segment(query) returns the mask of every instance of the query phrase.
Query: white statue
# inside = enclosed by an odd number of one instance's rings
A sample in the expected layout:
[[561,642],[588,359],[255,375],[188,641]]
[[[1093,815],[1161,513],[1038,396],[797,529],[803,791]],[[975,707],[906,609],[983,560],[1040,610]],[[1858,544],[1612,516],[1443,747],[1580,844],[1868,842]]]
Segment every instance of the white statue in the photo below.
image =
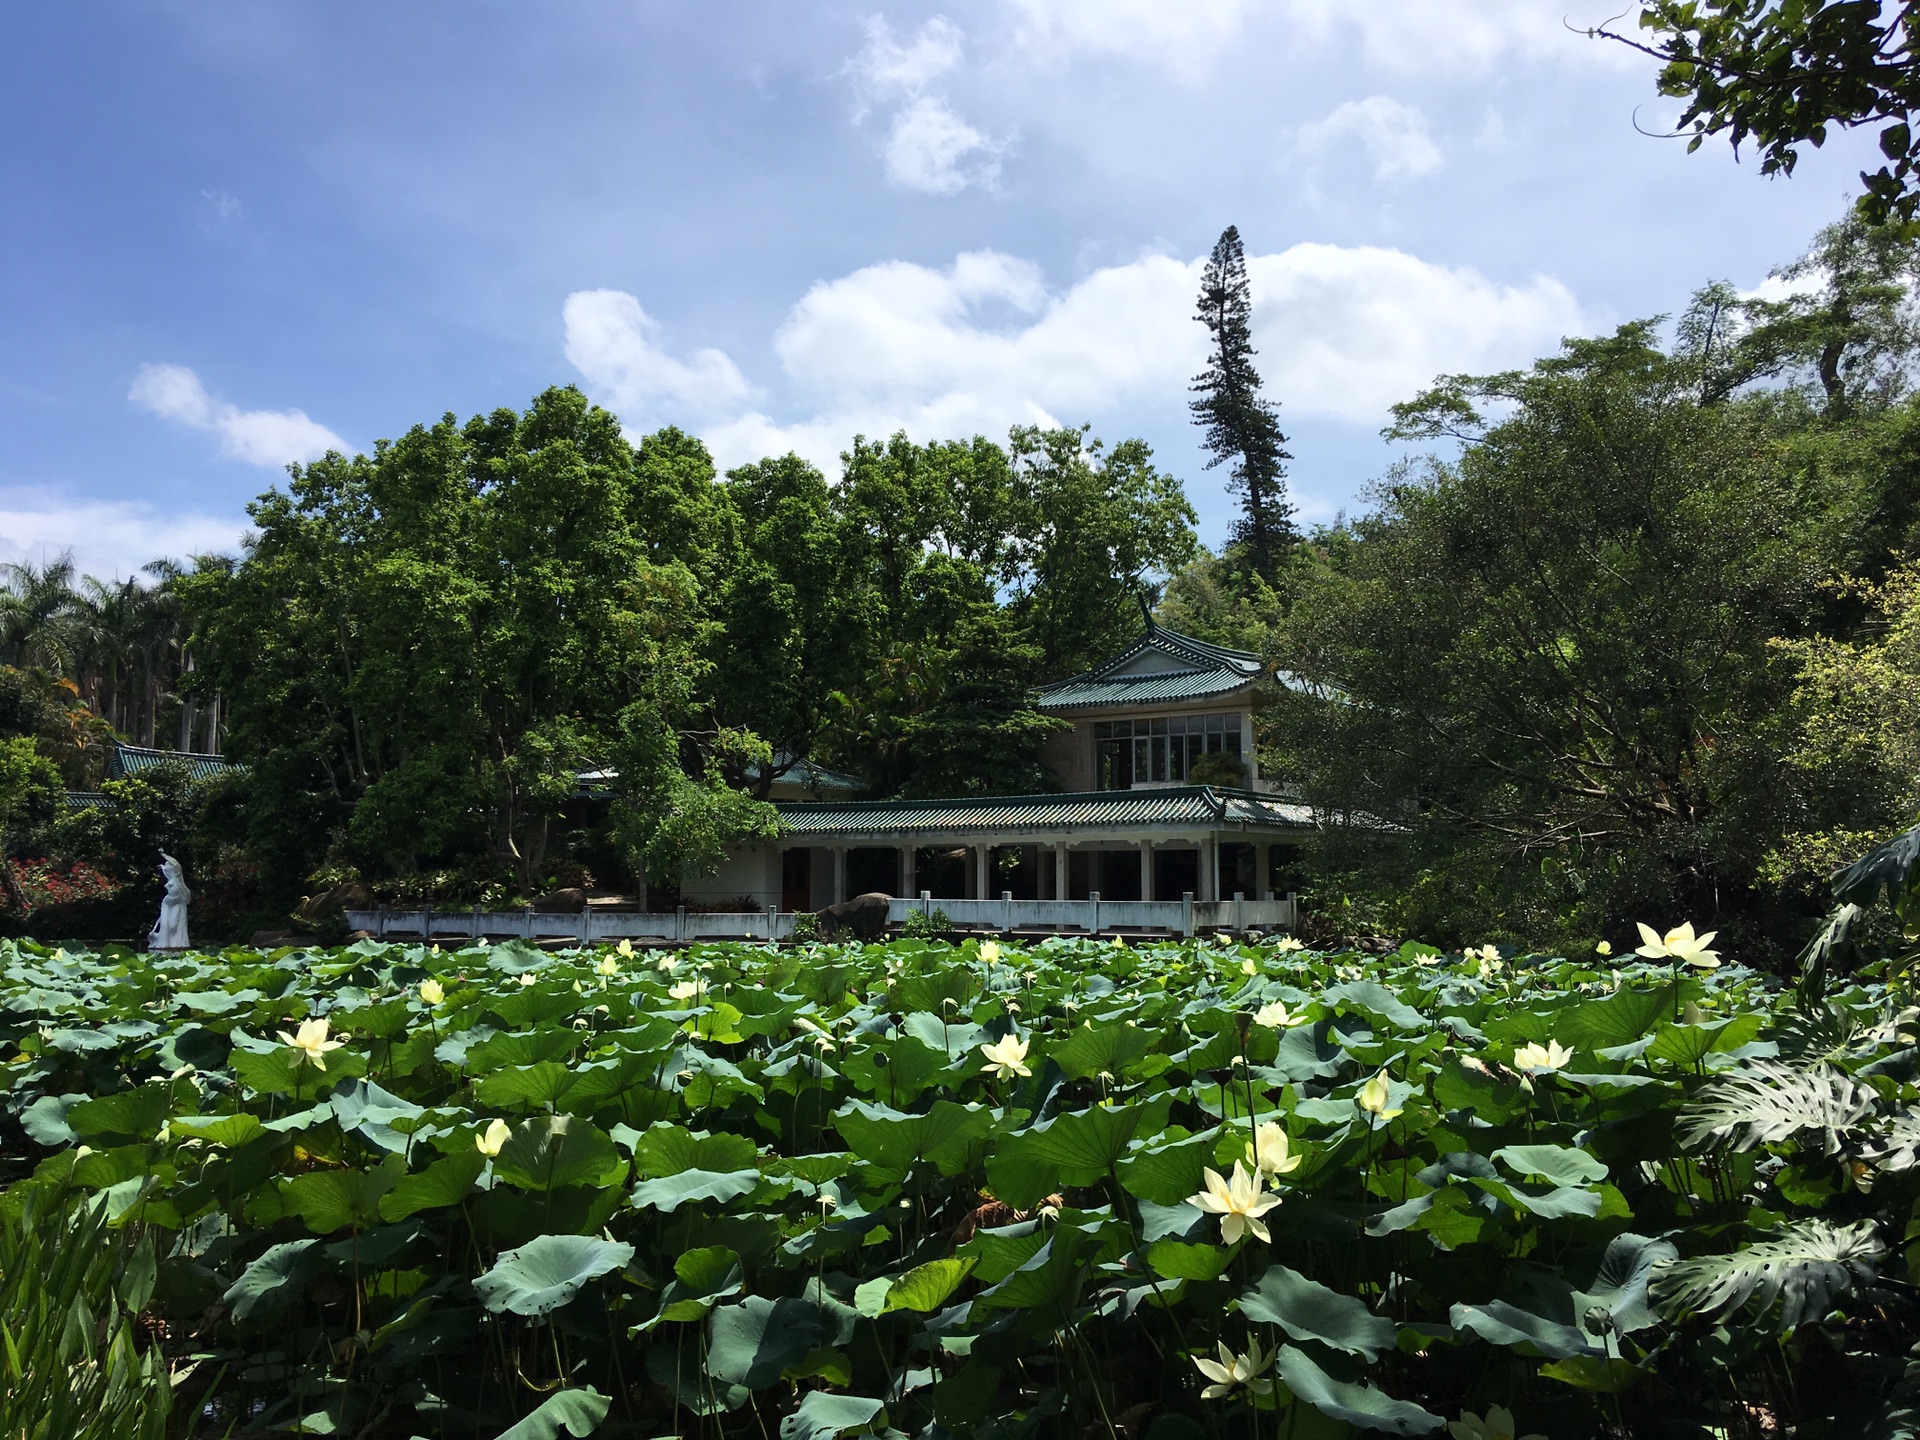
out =
[[188,948],[187,912],[192,893],[186,885],[180,861],[162,852],[160,870],[166,881],[166,889],[157,921],[148,938],[149,950],[182,950]]

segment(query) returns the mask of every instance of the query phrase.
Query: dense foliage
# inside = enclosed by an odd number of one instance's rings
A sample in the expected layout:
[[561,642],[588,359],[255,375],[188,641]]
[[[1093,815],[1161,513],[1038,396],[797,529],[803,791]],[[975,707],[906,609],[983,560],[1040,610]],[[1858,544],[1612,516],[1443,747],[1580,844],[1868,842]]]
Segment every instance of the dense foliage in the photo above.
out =
[[1907,1221],[1920,1194],[1910,1000],[1904,977],[1856,982],[1800,1003],[1685,928],[1652,940],[1653,960],[1404,949],[1382,960],[1301,951],[1295,942],[948,944],[545,954],[513,944],[454,952],[363,943],[341,951],[135,956],[9,944],[0,973],[9,1216],[91,1196],[158,1257],[146,1316],[176,1365],[221,1378],[202,1403],[211,1423],[366,1436],[903,1434],[1209,1436],[1423,1434],[1510,1411],[1522,1432],[1566,1436],[1916,1433]]

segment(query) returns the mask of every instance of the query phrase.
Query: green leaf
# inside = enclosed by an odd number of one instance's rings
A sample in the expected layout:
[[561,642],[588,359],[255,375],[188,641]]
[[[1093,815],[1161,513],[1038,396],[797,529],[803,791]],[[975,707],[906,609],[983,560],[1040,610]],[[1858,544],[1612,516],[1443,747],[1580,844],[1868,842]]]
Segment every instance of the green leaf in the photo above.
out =
[[610,1407],[610,1398],[589,1387],[563,1389],[551,1395],[531,1414],[499,1435],[498,1440],[556,1440],[563,1432],[578,1439],[592,1435],[605,1419]]
[[1118,1172],[1123,1188],[1132,1195],[1160,1205],[1177,1205],[1203,1189],[1203,1170],[1213,1163],[1219,1131],[1211,1130],[1190,1137],[1134,1150],[1118,1163]]
[[637,1184],[630,1195],[635,1206],[670,1212],[693,1200],[727,1201],[752,1192],[760,1182],[757,1150],[751,1141],[725,1132],[711,1135],[668,1124],[656,1124],[634,1142],[635,1169],[650,1177]]
[[488,1310],[531,1316],[542,1316],[571,1302],[586,1283],[623,1267],[633,1259],[634,1249],[631,1245],[590,1236],[543,1234],[522,1246],[502,1253],[491,1268],[473,1279],[474,1289]]
[[1000,1141],[988,1155],[988,1180],[996,1196],[1018,1209],[1031,1208],[1059,1185],[1086,1186],[1102,1180],[1126,1152],[1136,1132],[1155,1134],[1164,1128],[1171,1100],[1164,1094],[1153,1101],[1067,1113]]
[[1219,1246],[1207,1244],[1191,1244],[1170,1239],[1160,1239],[1146,1250],[1146,1260],[1156,1273],[1169,1280],[1214,1280],[1225,1271],[1232,1258],[1232,1252]]
[[1382,1351],[1394,1349],[1397,1330],[1391,1321],[1373,1314],[1359,1298],[1338,1292],[1274,1262],[1255,1286],[1241,1293],[1241,1309],[1250,1319],[1280,1326],[1296,1340],[1315,1341],[1362,1356],[1372,1364]]
[[302,1295],[308,1283],[321,1267],[315,1248],[319,1242],[313,1238],[273,1245],[249,1265],[223,1295],[235,1321],[244,1324],[256,1319],[266,1319],[278,1314]]
[[88,1098],[82,1093],[68,1093],[57,1095],[44,1095],[23,1111],[20,1117],[22,1128],[36,1143],[50,1148],[73,1144],[77,1137],[66,1121],[66,1115],[75,1106]]
[[967,1146],[986,1135],[992,1124],[992,1115],[984,1107],[938,1099],[925,1114],[906,1114],[888,1107],[851,1101],[833,1114],[833,1122],[851,1150],[880,1172],[902,1177],[919,1162],[931,1160],[946,1174],[958,1174]]
[[709,1326],[708,1372],[714,1379],[758,1390],[780,1380],[783,1371],[835,1339],[824,1312],[810,1300],[791,1296],[772,1299],[751,1295],[739,1304],[722,1306],[713,1311]]
[[1113,1077],[1121,1076],[1130,1063],[1148,1050],[1152,1043],[1151,1034],[1137,1026],[1116,1021],[1085,1025],[1074,1031],[1065,1043],[1054,1047],[1048,1052],[1065,1073],[1076,1079],[1092,1078],[1104,1072]]
[[1624,1392],[1643,1378],[1643,1372],[1631,1362],[1622,1358],[1585,1355],[1556,1360],[1540,1367],[1539,1374],[1583,1390],[1612,1394]]
[[134,1089],[80,1101],[66,1111],[65,1122],[75,1135],[90,1140],[111,1137],[145,1141],[155,1137],[172,1112],[176,1098],[171,1083],[156,1079]]
[[904,1310],[930,1313],[942,1307],[975,1266],[976,1261],[970,1257],[937,1259],[910,1270],[893,1281],[887,1292],[884,1311]]
[[1392,1398],[1372,1386],[1339,1381],[1326,1374],[1308,1354],[1291,1346],[1281,1345],[1276,1360],[1278,1372],[1292,1394],[1330,1418],[1348,1423],[1363,1431],[1376,1430],[1398,1435],[1430,1434],[1446,1422],[1417,1405]]
[[701,1319],[718,1301],[741,1291],[744,1284],[744,1271],[739,1254],[727,1246],[709,1246],[683,1252],[675,1261],[675,1280],[663,1288],[660,1306],[655,1322],[685,1322]]
[[760,1183],[759,1171],[718,1172],[694,1169],[639,1182],[629,1194],[635,1208],[652,1208],[669,1214],[688,1202],[701,1200],[725,1202],[751,1193]]
[[603,1189],[618,1186],[625,1180],[628,1166],[608,1135],[588,1121],[569,1115],[532,1116],[516,1125],[494,1162],[496,1176],[521,1189],[543,1192],[581,1186]]
[[389,1222],[397,1222],[421,1211],[447,1208],[457,1204],[469,1194],[486,1165],[486,1158],[476,1148],[457,1152],[434,1161],[422,1172],[405,1176],[380,1200],[380,1217]]
[[566,1094],[574,1082],[573,1073],[564,1065],[548,1059],[532,1065],[510,1068],[488,1076],[475,1087],[476,1098],[483,1104],[497,1108],[553,1106]]
[[279,1189],[287,1209],[299,1215],[311,1231],[323,1235],[345,1228],[364,1229],[380,1221],[380,1200],[404,1177],[404,1162],[397,1156],[389,1156],[368,1173],[351,1169],[317,1170],[281,1181]]
[[1581,1330],[1552,1320],[1503,1301],[1496,1300],[1482,1305],[1454,1304],[1448,1321],[1456,1330],[1469,1331],[1496,1345],[1532,1351],[1553,1359],[1605,1352]]
[[1576,1186],[1594,1183],[1606,1179],[1608,1166],[1583,1150],[1553,1145],[1536,1144],[1503,1147],[1493,1151],[1490,1158],[1523,1176],[1535,1176],[1561,1186]]
[[875,1425],[885,1425],[885,1406],[882,1400],[815,1390],[806,1395],[795,1412],[784,1419],[780,1427],[780,1440],[831,1440],[850,1431],[870,1432]]
[[1780,1333],[1792,1332],[1802,1321],[1824,1317],[1836,1297],[1872,1280],[1885,1247],[1871,1219],[1842,1227],[1823,1220],[1809,1219],[1785,1227],[1774,1236],[1730,1254],[1702,1256],[1678,1261],[1657,1271],[1650,1284],[1657,1312],[1669,1320],[1695,1315],[1715,1318],[1746,1307],[1763,1316],[1778,1303]]
[[1385,1019],[1396,1028],[1404,1030],[1426,1030],[1431,1028],[1431,1022],[1375,980],[1361,980],[1337,985],[1323,992],[1321,998],[1328,1007],[1343,1005],[1362,1010]]
[[231,1147],[244,1144],[266,1133],[264,1126],[253,1114],[175,1116],[168,1123],[168,1134],[175,1138],[197,1138],[215,1146]]

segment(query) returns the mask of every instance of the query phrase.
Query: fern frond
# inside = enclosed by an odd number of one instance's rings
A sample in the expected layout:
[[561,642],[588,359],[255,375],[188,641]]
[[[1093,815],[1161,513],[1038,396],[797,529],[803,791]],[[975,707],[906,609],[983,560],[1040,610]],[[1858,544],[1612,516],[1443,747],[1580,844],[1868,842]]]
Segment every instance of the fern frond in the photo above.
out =
[[1871,1220],[1840,1228],[1819,1220],[1806,1220],[1731,1254],[1698,1257],[1673,1263],[1656,1273],[1651,1288],[1656,1308],[1663,1318],[1675,1320],[1690,1316],[1718,1317],[1746,1307],[1762,1318],[1778,1304],[1780,1331],[1789,1333],[1805,1320],[1821,1318],[1831,1309],[1834,1298],[1875,1277],[1877,1258],[1886,1250]]
[[1842,1136],[1855,1128],[1873,1112],[1875,1093],[1839,1070],[1823,1066],[1805,1070],[1761,1059],[1720,1078],[1682,1111],[1676,1130],[1683,1145],[1692,1148],[1730,1139],[1736,1150],[1782,1141],[1808,1130],[1822,1131],[1826,1154],[1838,1153]]

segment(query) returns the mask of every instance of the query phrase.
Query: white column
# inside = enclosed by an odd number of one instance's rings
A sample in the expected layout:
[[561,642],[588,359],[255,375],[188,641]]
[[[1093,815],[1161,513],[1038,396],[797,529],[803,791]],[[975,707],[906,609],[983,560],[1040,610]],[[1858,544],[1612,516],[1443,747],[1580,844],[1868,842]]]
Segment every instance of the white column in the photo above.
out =
[[991,898],[990,882],[991,860],[991,847],[987,845],[974,846],[976,879],[973,898],[983,900]]
[[1199,846],[1199,898],[1206,903],[1218,899],[1217,881],[1217,844],[1211,837],[1201,839]]
[[849,898],[847,894],[847,865],[848,853],[845,847],[836,846],[832,848],[833,866],[832,902],[837,904]]
[[1069,897],[1069,860],[1068,847],[1065,842],[1056,842],[1053,847],[1054,857],[1055,887],[1054,899],[1065,900]]
[[1242,748],[1242,757],[1247,770],[1249,787],[1256,790],[1263,788],[1257,762],[1257,756],[1255,748],[1253,714],[1250,710],[1241,712],[1240,721]]
[[1140,892],[1142,901],[1149,901],[1155,898],[1153,887],[1153,842],[1149,839],[1143,839],[1140,843]]
[[898,867],[899,871],[898,884],[898,895],[905,897],[913,897],[917,892],[916,860],[917,854],[915,847],[903,846],[899,848]]

